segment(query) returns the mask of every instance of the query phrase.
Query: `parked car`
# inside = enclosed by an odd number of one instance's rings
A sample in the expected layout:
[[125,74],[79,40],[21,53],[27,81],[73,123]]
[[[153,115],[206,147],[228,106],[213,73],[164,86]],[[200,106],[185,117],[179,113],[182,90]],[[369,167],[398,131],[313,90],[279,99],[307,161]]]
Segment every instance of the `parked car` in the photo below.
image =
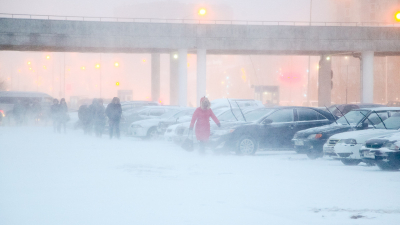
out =
[[398,132],[400,128],[400,110],[393,110],[380,113],[380,117],[384,121],[376,125],[374,129],[357,131],[346,132],[334,135],[330,138],[324,146],[324,150],[331,147],[334,142],[338,143],[334,145],[333,150],[332,157],[336,159],[341,160],[343,164],[348,165],[357,165],[362,162],[359,150],[360,150],[367,140],[374,137],[386,135]]
[[387,104],[387,106],[392,107],[399,107],[400,106],[400,102],[398,101],[389,101]]
[[134,122],[142,120],[151,119],[155,119],[159,118],[163,115],[171,111],[171,110],[175,110],[181,108],[178,106],[145,106],[138,110],[126,110],[122,112],[122,118],[120,126],[121,131],[126,132],[127,132],[130,125]]
[[313,108],[303,107],[276,107],[272,108],[265,108],[257,109],[247,113],[244,121],[236,121],[225,123],[221,123],[221,129],[212,126],[211,134],[209,145],[217,151],[234,151],[238,154],[243,154],[248,155],[253,154],[259,149],[294,149],[291,140],[297,131],[313,127],[321,126],[332,123],[335,119],[331,114],[325,111]]
[[385,107],[385,105],[375,104],[337,104],[333,105],[332,104],[329,108],[328,106],[329,111],[335,116],[338,117],[342,117],[342,114],[345,114],[344,115],[351,111],[356,109],[371,108],[381,107]]
[[166,131],[169,126],[186,122],[191,121],[195,109],[191,108],[193,109],[186,110],[179,113],[171,117],[166,119],[160,120],[158,124],[157,129],[159,135],[163,135]]
[[33,92],[11,91],[0,91],[0,107],[1,113],[5,120],[9,121],[12,116],[12,112],[15,104],[19,101],[23,104],[29,104],[35,101],[39,102],[42,109],[42,116],[45,120],[49,117],[50,111],[50,107],[52,103],[53,99],[51,96],[45,93],[37,92]]
[[381,107],[379,108],[374,108],[356,109],[348,113],[343,117],[339,118],[336,122],[328,125],[304,130],[297,132],[294,136],[293,141],[295,148],[296,152],[301,153],[307,154],[308,158],[314,159],[320,157],[324,155],[333,155],[333,148],[336,143],[334,139],[330,140],[332,143],[327,145],[326,151],[323,153],[323,146],[331,136],[337,134],[349,131],[372,129],[374,124],[378,124],[381,122],[377,114],[385,114],[386,112],[396,110],[396,108]]
[[131,123],[131,124],[128,129],[128,135],[131,135],[135,137],[146,138],[154,138],[158,136],[158,134],[157,127],[160,121],[171,120],[177,119],[182,113],[185,114],[189,113],[189,114],[194,112],[194,108],[185,108],[181,107],[179,108],[174,108],[169,110],[169,111],[158,118],[142,120]]
[[261,101],[250,99],[216,99],[212,101],[210,101],[212,110],[215,110],[221,108],[228,108],[232,107],[234,108],[238,107],[242,108],[253,107],[264,107],[263,103]]
[[395,134],[385,136],[377,137],[367,140],[360,150],[359,149],[361,160],[370,165],[377,164],[380,169],[385,170],[400,170],[400,132],[393,133]]
[[121,107],[123,111],[134,110],[138,110],[142,108],[142,107],[149,106],[159,106],[160,104],[156,102],[152,101],[123,101],[125,102],[121,102]]

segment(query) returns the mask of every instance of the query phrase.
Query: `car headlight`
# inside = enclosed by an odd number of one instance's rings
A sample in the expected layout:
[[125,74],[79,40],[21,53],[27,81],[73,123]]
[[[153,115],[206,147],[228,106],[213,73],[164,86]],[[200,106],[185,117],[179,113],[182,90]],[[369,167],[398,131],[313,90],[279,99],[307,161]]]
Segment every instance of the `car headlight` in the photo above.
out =
[[357,141],[354,139],[342,139],[338,142],[341,143],[355,145],[357,144]]
[[307,137],[309,139],[320,139],[322,136],[322,134],[312,134]]
[[131,128],[142,128],[142,126],[137,124],[133,124],[132,123]]
[[212,135],[220,136],[228,134],[233,132],[235,129],[227,129],[223,130],[214,130],[212,133]]

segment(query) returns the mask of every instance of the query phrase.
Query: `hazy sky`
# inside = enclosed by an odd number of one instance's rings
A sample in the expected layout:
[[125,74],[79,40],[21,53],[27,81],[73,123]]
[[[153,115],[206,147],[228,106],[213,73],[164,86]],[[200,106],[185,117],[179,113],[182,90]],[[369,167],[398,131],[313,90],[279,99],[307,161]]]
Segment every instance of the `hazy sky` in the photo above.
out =
[[[155,2],[156,1],[135,0],[131,1],[123,0],[59,0],[0,0],[0,8],[2,13],[44,14],[61,15],[92,16],[115,16],[115,8],[119,6],[130,5],[141,3]],[[232,0],[228,1],[224,0],[211,0],[205,1],[189,0],[183,1],[174,1],[176,2],[193,3],[205,5],[210,4],[224,4],[228,5],[232,8],[234,15],[234,19],[249,20],[269,20],[273,21],[280,20],[284,20],[309,21],[309,16],[310,0],[240,0]],[[331,0],[313,0],[313,19],[321,21],[325,21],[329,20],[329,15],[327,14]]]

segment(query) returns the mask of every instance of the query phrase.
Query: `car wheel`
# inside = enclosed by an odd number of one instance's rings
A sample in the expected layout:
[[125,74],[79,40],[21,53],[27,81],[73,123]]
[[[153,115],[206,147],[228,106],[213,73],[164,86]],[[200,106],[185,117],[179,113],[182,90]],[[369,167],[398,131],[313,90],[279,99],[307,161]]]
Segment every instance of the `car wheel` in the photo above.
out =
[[400,165],[392,162],[393,161],[389,161],[385,162],[382,161],[378,162],[377,163],[378,167],[382,170],[389,171],[395,171],[400,169]]
[[353,166],[358,165],[361,161],[362,160],[354,159],[341,159],[341,161],[344,165]]
[[307,153],[308,158],[314,160],[318,158],[322,158],[323,156],[323,152],[321,151],[315,150],[317,149],[311,149],[313,150],[309,150]]
[[258,144],[255,140],[254,138],[247,136],[242,136],[237,143],[236,149],[236,153],[239,155],[250,155],[255,154],[258,148]]
[[158,136],[157,128],[155,127],[153,127],[149,129],[147,133],[147,138],[150,139],[156,139]]

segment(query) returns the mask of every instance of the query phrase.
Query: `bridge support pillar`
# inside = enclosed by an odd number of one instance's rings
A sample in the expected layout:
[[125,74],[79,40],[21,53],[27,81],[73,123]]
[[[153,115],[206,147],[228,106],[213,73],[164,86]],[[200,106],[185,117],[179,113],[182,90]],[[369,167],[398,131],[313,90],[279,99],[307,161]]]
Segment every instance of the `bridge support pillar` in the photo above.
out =
[[151,97],[152,101],[154,101],[159,102],[160,98],[160,54],[158,53],[152,53],[151,56]]
[[318,83],[318,105],[319,107],[330,106],[331,104],[331,99],[332,79],[331,58],[330,56],[326,55],[322,55],[320,60],[319,62]]
[[179,63],[178,57],[178,53],[176,52],[174,52],[170,54],[170,105],[178,105],[179,103],[179,93],[178,89],[179,81],[179,69],[178,61]]
[[197,52],[197,103],[196,101],[197,106],[200,106],[200,99],[205,96],[206,96],[206,50],[204,49],[198,49]]
[[187,106],[187,49],[179,49],[178,53],[179,67],[179,105],[182,106]]
[[361,103],[373,103],[374,91],[373,93],[374,87],[374,52],[370,51],[365,51],[367,52],[362,52],[362,58],[361,56],[362,64],[361,85]]

